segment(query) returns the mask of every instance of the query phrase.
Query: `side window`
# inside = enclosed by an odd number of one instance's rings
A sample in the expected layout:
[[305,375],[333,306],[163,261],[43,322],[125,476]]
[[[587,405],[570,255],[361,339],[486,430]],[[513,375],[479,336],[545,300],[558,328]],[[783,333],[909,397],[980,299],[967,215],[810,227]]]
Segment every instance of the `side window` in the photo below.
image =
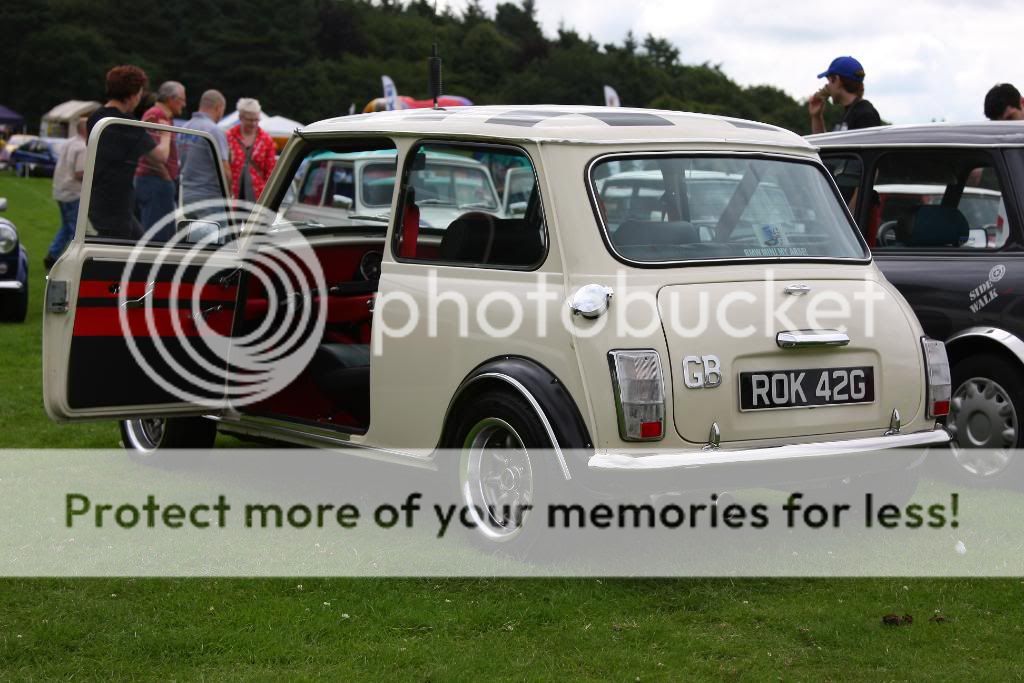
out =
[[321,205],[323,199],[325,178],[327,173],[329,162],[324,159],[315,163],[310,164],[304,175],[302,186],[299,196],[299,201],[304,204],[313,206],[317,206]]
[[[394,144],[389,140],[368,140],[331,144],[311,145],[298,160],[292,162],[284,196],[268,205],[276,210],[275,223],[293,223],[300,231],[339,232],[358,230],[361,234],[378,233],[383,236],[391,219],[390,213],[394,188],[394,170],[397,154]],[[390,169],[390,173],[380,174],[373,169]]]
[[84,240],[92,242],[165,244],[186,247],[200,241],[205,244],[226,242],[234,229],[234,214],[226,199],[226,189],[223,185],[218,153],[211,138],[186,129],[162,130],[137,121],[118,118],[93,127],[89,135],[89,146],[95,149],[94,163],[87,171],[88,207]]
[[877,204],[875,221],[877,225],[873,247],[880,250],[914,248],[967,249],[998,249],[1006,243],[1009,231],[1006,223],[1001,181],[988,153],[971,150],[892,152],[880,158],[875,173],[872,195]]
[[401,208],[393,245],[398,259],[498,268],[534,268],[543,260],[547,250],[547,239],[533,165],[526,153],[518,148],[496,145],[425,143],[412,149],[403,170]]

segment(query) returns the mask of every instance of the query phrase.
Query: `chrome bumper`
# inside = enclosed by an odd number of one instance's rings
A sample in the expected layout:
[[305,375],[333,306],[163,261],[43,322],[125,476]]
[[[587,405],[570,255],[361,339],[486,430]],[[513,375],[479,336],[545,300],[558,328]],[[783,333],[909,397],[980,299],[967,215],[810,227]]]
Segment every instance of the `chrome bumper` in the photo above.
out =
[[22,282],[15,280],[4,280],[0,282],[0,291],[20,291],[24,288],[24,284]]
[[806,458],[841,458],[845,456],[866,456],[877,452],[903,448],[921,448],[946,444],[952,439],[943,427],[930,430],[840,441],[820,442],[772,447],[731,450],[727,448],[660,453],[648,455],[630,455],[622,453],[602,453],[591,456],[588,462],[588,468],[596,471],[635,471],[682,470],[692,468],[713,468],[717,466],[767,463],[774,462],[798,462]]

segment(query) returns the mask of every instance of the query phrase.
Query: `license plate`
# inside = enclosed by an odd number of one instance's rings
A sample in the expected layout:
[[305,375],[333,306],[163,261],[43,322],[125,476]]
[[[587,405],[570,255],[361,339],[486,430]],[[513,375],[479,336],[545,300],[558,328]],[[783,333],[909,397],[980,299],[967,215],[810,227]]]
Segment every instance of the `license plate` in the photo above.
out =
[[740,372],[740,409],[744,411],[869,403],[875,400],[875,389],[873,368],[869,366],[859,367],[798,369],[779,371]]

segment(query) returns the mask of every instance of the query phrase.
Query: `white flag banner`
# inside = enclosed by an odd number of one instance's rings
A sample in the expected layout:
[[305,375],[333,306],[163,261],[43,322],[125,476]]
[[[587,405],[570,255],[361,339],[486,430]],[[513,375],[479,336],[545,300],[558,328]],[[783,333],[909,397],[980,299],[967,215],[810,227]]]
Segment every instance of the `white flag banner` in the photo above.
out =
[[392,79],[386,75],[382,75],[383,94],[386,105],[386,110],[390,111],[398,109],[398,98],[397,89]]
[[621,105],[619,97],[615,89],[605,84],[604,91],[605,105],[609,107],[620,107]]

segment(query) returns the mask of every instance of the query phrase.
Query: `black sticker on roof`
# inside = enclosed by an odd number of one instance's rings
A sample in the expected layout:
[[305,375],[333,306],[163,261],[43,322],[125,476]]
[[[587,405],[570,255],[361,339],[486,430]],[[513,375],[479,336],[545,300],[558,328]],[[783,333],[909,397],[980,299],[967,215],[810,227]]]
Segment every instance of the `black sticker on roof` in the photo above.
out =
[[404,117],[404,120],[417,121],[436,121],[443,120],[450,116],[453,112],[437,112],[430,114],[422,114]]
[[743,128],[774,131],[774,127],[768,125],[744,121],[731,120],[729,121],[734,127]]
[[531,127],[545,120],[569,114],[569,112],[555,111],[519,110],[513,110],[487,120],[486,123],[527,127]]
[[654,114],[634,112],[602,112],[598,113],[586,113],[585,115],[599,120],[611,126],[670,126],[674,125],[670,120]]

